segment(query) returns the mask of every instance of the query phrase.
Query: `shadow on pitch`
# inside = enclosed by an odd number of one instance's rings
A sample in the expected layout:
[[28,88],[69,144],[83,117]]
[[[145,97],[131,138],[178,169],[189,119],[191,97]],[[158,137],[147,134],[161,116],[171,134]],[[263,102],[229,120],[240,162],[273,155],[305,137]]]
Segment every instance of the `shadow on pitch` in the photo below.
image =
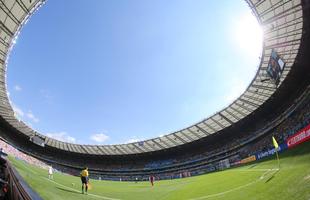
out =
[[73,190],[61,188],[62,187],[55,187],[58,189],[63,191],[68,192],[79,194],[81,194],[81,193]]
[[280,170],[276,170],[278,171],[273,172],[271,176],[264,182],[267,183],[272,180],[275,176]]

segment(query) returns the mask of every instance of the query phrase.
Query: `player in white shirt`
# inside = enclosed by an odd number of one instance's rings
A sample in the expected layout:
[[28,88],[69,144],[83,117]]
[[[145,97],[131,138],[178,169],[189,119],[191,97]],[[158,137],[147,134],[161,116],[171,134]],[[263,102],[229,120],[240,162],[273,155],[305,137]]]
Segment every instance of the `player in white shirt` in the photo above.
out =
[[49,166],[48,171],[48,177],[49,179],[53,179],[53,170],[52,166]]

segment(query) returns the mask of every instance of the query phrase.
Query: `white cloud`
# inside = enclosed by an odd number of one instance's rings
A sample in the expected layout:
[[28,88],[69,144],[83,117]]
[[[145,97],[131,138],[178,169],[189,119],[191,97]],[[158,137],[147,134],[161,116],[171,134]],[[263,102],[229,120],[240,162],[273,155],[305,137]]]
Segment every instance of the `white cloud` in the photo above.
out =
[[22,90],[21,86],[17,85],[15,85],[14,88],[15,91],[21,91]]
[[34,122],[37,123],[39,122],[39,119],[33,115],[35,114],[32,113],[32,111],[28,111],[30,112],[26,113],[26,116]]
[[[33,122],[38,123],[40,121],[39,118],[38,118],[33,114],[31,110],[26,113],[23,110],[13,103],[11,103],[12,107],[13,108],[15,117],[20,120],[25,116]],[[28,121],[27,125],[32,124],[29,121],[29,120],[25,120]],[[31,127],[33,126],[31,125],[30,125]]]
[[135,136],[133,136],[133,137],[126,141],[125,140],[125,144],[132,143],[142,141],[144,140]]
[[110,137],[102,133],[97,133],[99,134],[95,134],[91,135],[91,140],[92,140],[98,143],[102,143],[108,140],[109,138]]
[[139,140],[135,138],[132,138],[128,140],[124,143],[126,144],[131,143],[138,142]]
[[76,139],[73,137],[69,135],[65,132],[63,130],[63,132],[47,133],[46,135],[49,137],[56,139],[60,141],[74,143],[76,143]]

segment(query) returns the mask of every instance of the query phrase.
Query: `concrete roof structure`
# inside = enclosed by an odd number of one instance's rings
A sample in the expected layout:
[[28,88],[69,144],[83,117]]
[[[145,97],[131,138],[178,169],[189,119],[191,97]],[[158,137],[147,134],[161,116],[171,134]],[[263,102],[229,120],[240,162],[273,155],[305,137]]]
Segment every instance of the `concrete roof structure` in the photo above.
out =
[[[84,145],[68,143],[56,140],[37,132],[21,121],[17,119],[15,115],[7,93],[6,78],[7,65],[10,52],[22,28],[37,9],[44,5],[45,0],[0,0],[0,116],[10,125],[16,129],[21,133],[31,138],[37,136],[41,138],[45,141],[45,145],[71,152],[86,154],[101,155],[122,155],[137,154],[156,151],[170,148],[192,142],[209,136],[231,126],[252,113],[256,110],[269,99],[288,76],[294,65],[295,60],[299,51],[303,30],[303,17],[302,4],[301,0],[246,0],[253,13],[262,27],[264,36],[263,48],[260,62],[255,76],[250,84],[241,96],[225,108],[210,116],[190,126],[166,135],[165,136],[128,144],[110,145]],[[277,86],[272,80],[267,73],[267,69],[272,50],[276,52],[286,64],[284,68]]]

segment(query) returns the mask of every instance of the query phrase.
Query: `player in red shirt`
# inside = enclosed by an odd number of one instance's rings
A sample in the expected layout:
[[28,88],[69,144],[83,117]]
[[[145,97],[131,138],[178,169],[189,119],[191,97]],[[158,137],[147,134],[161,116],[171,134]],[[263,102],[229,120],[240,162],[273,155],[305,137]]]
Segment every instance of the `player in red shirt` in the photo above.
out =
[[152,186],[154,186],[154,184],[155,178],[152,174],[149,178],[150,181]]

